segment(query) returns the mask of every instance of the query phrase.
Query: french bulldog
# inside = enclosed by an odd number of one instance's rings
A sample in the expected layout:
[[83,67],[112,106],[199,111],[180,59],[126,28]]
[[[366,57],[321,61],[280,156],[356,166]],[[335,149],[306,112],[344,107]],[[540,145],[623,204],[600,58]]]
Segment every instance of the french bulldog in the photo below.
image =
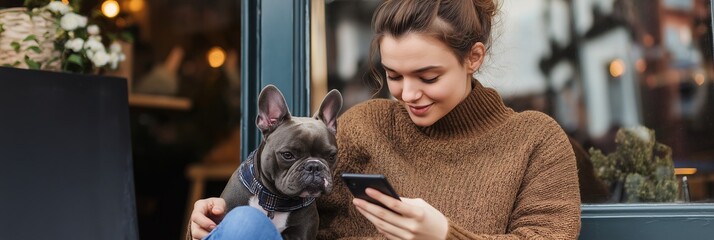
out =
[[262,132],[263,140],[259,146],[240,166],[233,174],[220,196],[226,200],[228,210],[237,206],[250,205],[262,211],[269,217],[284,239],[315,239],[319,223],[319,219],[314,200],[321,195],[329,193],[333,186],[331,170],[336,162],[337,147],[336,142],[336,118],[342,106],[342,97],[339,91],[333,90],[327,93],[314,117],[297,117],[291,116],[283,95],[274,85],[268,85],[261,91],[258,101],[259,114],[256,119],[256,125]]

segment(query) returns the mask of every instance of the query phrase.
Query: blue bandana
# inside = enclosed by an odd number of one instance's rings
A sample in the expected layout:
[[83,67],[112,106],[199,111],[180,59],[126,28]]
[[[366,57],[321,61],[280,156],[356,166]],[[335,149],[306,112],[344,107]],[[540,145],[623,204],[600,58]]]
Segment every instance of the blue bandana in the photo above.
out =
[[251,152],[251,153],[246,160],[240,165],[239,170],[241,174],[241,181],[243,184],[252,194],[257,196],[259,201],[259,205],[264,208],[268,212],[267,216],[272,220],[275,211],[282,212],[291,212],[308,206],[315,201],[315,197],[309,197],[305,198],[299,197],[286,197],[277,195],[272,193],[261,184],[255,177],[253,171],[256,151]]

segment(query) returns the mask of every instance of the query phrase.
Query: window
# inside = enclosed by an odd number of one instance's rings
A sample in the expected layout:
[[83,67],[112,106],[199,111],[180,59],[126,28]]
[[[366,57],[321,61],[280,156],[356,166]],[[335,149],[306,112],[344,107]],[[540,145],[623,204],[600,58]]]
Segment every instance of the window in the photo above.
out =
[[[558,0],[501,0],[501,9],[497,18],[490,55],[481,71],[476,76],[483,84],[495,88],[510,107],[517,111],[534,110],[545,112],[555,118],[578,146],[590,156],[590,148],[600,150],[606,155],[617,152],[615,140],[618,130],[643,126],[654,131],[656,141],[670,148],[675,176],[670,178],[668,190],[657,190],[653,192],[656,198],[629,198],[624,184],[629,174],[622,174],[616,179],[604,180],[607,170],[602,165],[603,158],[585,160],[594,165],[598,182],[580,180],[585,184],[596,184],[600,186],[587,189],[606,189],[605,193],[583,191],[583,203],[658,202],[714,202],[714,137],[714,73],[712,42],[711,8],[709,0],[670,0],[648,1],[608,0],[572,1]],[[360,81],[370,77],[367,67],[370,40],[372,35],[370,23],[372,13],[380,1],[374,0],[326,1],[327,48],[329,87],[341,89],[345,96],[347,108],[371,96]],[[655,161],[653,157],[667,158],[666,147],[660,147],[648,161]],[[687,180],[689,194],[685,198],[681,183],[684,176]],[[655,169],[639,178],[630,177],[651,182]],[[625,171],[628,167],[619,165],[618,170]],[[671,175],[672,171],[665,169],[663,173]],[[383,93],[378,96],[389,97]]]

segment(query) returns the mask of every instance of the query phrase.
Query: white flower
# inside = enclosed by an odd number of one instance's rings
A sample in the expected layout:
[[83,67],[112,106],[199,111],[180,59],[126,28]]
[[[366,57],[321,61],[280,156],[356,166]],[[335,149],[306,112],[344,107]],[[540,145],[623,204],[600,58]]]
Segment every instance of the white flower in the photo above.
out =
[[90,37],[84,44],[84,48],[90,51],[105,51],[105,47],[104,46],[98,39]]
[[65,48],[70,49],[75,52],[78,52],[82,50],[84,44],[84,40],[80,38],[73,38],[75,39],[68,40],[65,44]]
[[109,53],[110,57],[109,63],[111,69],[117,69],[119,62],[121,62],[125,60],[125,55],[121,50],[121,46],[118,42],[114,42],[110,45],[110,49]]
[[51,1],[47,6],[47,7],[50,11],[64,15],[64,14],[69,12],[72,10],[69,6],[65,4],[60,1]]
[[649,132],[647,128],[643,126],[638,126],[628,129],[632,132],[644,142],[649,142],[651,141],[651,137]]
[[110,68],[113,69],[117,69],[118,65],[118,64],[121,60],[119,54],[115,52],[113,52],[109,54],[109,60]]
[[109,54],[108,54],[104,51],[97,51],[97,52],[93,54],[90,58],[90,59],[96,67],[101,67],[105,65],[109,62],[110,58]]
[[78,26],[81,27],[86,27],[88,23],[88,18],[84,16],[78,15],[77,14],[78,18]]
[[98,35],[100,32],[100,30],[98,26],[93,24],[94,25],[89,25],[87,28],[87,32],[91,35]]
[[99,35],[92,35],[87,38],[92,39],[96,41],[100,42],[102,41],[102,37]]
[[110,46],[110,52],[113,53],[118,53],[122,51],[121,46],[118,42],[112,42],[112,44]]
[[60,24],[62,28],[68,31],[72,31],[80,27],[85,27],[87,23],[87,18],[83,16],[71,12],[66,14],[60,19]]

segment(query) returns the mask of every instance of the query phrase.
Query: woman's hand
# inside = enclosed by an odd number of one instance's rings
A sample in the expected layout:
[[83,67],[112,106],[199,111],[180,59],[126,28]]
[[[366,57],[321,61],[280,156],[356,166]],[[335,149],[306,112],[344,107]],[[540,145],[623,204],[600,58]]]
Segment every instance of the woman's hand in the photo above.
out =
[[195,202],[193,210],[190,219],[191,239],[202,239],[208,235],[210,231],[214,229],[218,223],[222,220],[226,213],[225,214],[226,203],[224,199],[220,198],[209,198],[205,199],[202,199]]
[[448,222],[445,216],[440,212],[422,199],[403,198],[399,201],[374,189],[369,188],[365,190],[368,195],[398,213],[396,213],[358,198],[353,199],[353,203],[359,212],[375,225],[376,228],[389,239],[445,239],[448,231]]

